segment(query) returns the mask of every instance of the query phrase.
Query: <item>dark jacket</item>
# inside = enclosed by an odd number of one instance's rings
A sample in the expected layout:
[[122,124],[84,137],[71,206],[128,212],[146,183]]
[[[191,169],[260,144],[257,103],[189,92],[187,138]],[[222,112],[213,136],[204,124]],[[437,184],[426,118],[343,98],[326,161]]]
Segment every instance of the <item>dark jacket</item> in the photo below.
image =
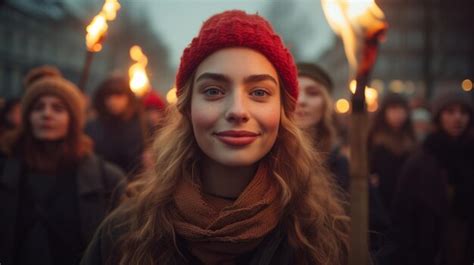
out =
[[[110,259],[115,260],[113,253],[116,251],[115,247],[121,236],[127,232],[126,225],[120,224],[124,218],[120,213],[110,215],[100,226],[90,244],[81,262],[81,265],[103,265],[110,263]],[[293,250],[289,245],[287,237],[281,225],[279,225],[268,235],[262,241],[254,252],[247,257],[241,257],[246,261],[241,264],[251,265],[293,265],[294,261]],[[194,257],[191,254],[187,248],[185,240],[177,236],[177,244],[180,251],[185,257],[187,261],[182,261],[181,265],[201,265],[202,263]]]
[[[389,147],[391,145],[380,143],[373,143],[369,150],[369,158],[370,174],[376,174],[379,180],[378,189],[383,204],[386,210],[391,213],[392,209],[393,197],[397,184],[401,169],[410,154],[410,150],[400,150],[396,151]],[[403,145],[402,140],[400,140],[400,146]],[[391,136],[384,136],[387,138]]]
[[[125,178],[123,172],[116,167],[106,162],[94,155],[92,155],[81,161],[76,171],[77,177],[77,202],[80,219],[80,236],[85,245],[90,241],[96,229],[107,213],[116,203],[124,188]],[[0,263],[3,265],[11,265],[15,250],[14,247],[16,244],[15,240],[17,235],[15,234],[19,209],[19,204],[21,199],[20,188],[20,182],[22,171],[22,164],[17,158],[1,158],[0,163],[0,207],[1,211],[0,226]]]
[[[407,162],[402,171],[394,203],[394,222],[393,236],[397,249],[397,253],[393,258],[398,259],[394,264],[438,265],[445,264],[471,264],[474,260],[474,140],[469,137],[456,140],[451,139],[442,133],[435,133],[427,137],[423,145]],[[456,246],[458,253],[453,255],[451,251],[452,246]],[[457,262],[453,263],[454,258],[461,258]]]
[[139,118],[136,116],[126,121],[119,119],[99,119],[89,122],[84,131],[94,140],[94,151],[106,160],[118,166],[130,176],[139,171],[141,167],[142,157],[145,147],[146,138],[145,140],[146,133],[143,128]]

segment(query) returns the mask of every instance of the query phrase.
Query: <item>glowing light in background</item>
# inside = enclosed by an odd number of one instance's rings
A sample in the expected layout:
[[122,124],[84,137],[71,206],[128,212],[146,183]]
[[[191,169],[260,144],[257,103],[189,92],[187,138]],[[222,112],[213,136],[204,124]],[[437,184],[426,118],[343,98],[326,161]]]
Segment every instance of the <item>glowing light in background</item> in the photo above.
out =
[[129,68],[130,86],[131,90],[139,97],[143,96],[150,88],[150,84],[149,79],[146,72],[146,68],[148,61],[147,57],[144,54],[139,46],[135,45],[130,48],[130,57],[136,62]]
[[90,24],[86,28],[86,43],[87,49],[91,52],[97,52],[101,51],[102,47],[101,43],[106,33],[107,33],[108,27],[107,21],[111,21],[115,19],[117,11],[120,9],[120,5],[117,0],[106,0],[99,14],[95,16]]
[[168,92],[166,96],[166,99],[169,104],[173,104],[177,102],[177,97],[176,93],[177,91],[176,87],[172,87],[174,88],[171,88]]
[[473,87],[473,82],[469,79],[465,79],[465,81],[464,79],[462,83],[461,86],[462,84],[462,89],[467,92],[471,91]]
[[348,112],[350,108],[350,105],[348,100],[344,99],[340,99],[336,101],[335,106],[337,112],[343,114]]

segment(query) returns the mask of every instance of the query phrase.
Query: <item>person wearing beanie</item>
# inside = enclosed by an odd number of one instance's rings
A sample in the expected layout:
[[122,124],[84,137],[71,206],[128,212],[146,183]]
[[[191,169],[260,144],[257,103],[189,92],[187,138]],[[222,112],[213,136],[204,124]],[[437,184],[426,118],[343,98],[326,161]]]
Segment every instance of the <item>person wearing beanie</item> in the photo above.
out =
[[82,131],[84,124],[84,108],[83,95],[75,85],[58,75],[43,75],[34,68],[35,75],[27,75],[36,79],[32,81],[27,79],[26,92],[21,100],[21,109],[22,123],[18,131],[2,139],[0,161],[0,207],[2,214],[0,221],[0,260],[2,264],[78,264],[85,248],[103,218],[117,200],[123,189],[120,183],[125,177],[121,170],[93,155],[91,141]]
[[113,163],[126,172],[129,179],[133,178],[136,173],[142,169],[142,157],[147,139],[148,131],[143,113],[142,104],[136,97],[130,88],[128,79],[121,76],[110,76],[101,83],[96,90],[93,99],[93,106],[97,113],[97,117],[93,120],[89,121],[85,129],[86,133],[91,137],[94,142],[94,148],[95,152],[106,160]]
[[153,145],[154,166],[128,188],[128,199],[103,223],[82,260],[82,264],[201,264],[211,265],[224,264],[345,264],[347,257],[348,220],[334,184],[304,135],[294,123],[292,116],[298,94],[297,73],[292,56],[267,21],[261,16],[234,10],[216,14],[205,21],[198,35],[184,51],[176,78],[178,102],[170,107],[170,112]]
[[406,160],[416,147],[416,138],[411,119],[411,111],[408,104],[408,101],[403,95],[395,93],[389,93],[383,97],[379,110],[375,114],[368,135],[369,168],[371,176],[371,180],[377,187],[386,211],[391,212],[392,208],[393,198],[401,168]]
[[[304,132],[308,133],[313,142],[313,147],[321,154],[326,166],[332,174],[342,190],[348,194],[349,190],[349,161],[341,152],[339,147],[336,142],[336,134],[334,126],[334,122],[333,101],[330,94],[333,90],[333,84],[332,80],[326,72],[317,65],[310,63],[297,63],[298,73],[299,91],[295,114],[295,122]],[[375,254],[380,247],[381,238],[382,232],[388,229],[389,224],[389,220],[377,191],[371,186],[369,186],[369,204],[370,214],[369,218],[370,242],[370,251]]]
[[399,262],[395,264],[471,264],[474,258],[474,163],[473,106],[468,93],[452,91],[444,91],[435,98],[432,105],[434,131],[428,135],[423,143],[419,148],[407,161],[401,172],[400,180],[395,198],[394,209],[394,222],[396,239],[399,247],[397,255]]
[[145,94],[142,98],[143,105],[145,109],[145,115],[148,127],[150,132],[156,132],[160,128],[160,124],[163,116],[165,108],[165,104],[163,100],[156,91],[151,90]]
[[332,81],[327,73],[318,66],[311,63],[297,63],[298,72],[299,92],[296,106],[295,117],[295,121],[298,127],[310,135],[310,137],[313,141],[313,145],[322,155],[325,159],[329,168],[336,177],[337,181],[344,189],[348,189],[348,161],[339,152],[336,141],[336,133],[333,116],[333,102],[330,94],[333,88]]

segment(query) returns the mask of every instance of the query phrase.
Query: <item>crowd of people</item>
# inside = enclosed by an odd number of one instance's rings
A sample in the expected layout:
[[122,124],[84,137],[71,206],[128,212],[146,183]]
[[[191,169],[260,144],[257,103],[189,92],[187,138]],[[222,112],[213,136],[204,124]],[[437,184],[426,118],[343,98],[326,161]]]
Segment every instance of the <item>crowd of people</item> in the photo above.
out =
[[[330,74],[314,63],[296,63],[281,39],[263,17],[235,10],[222,12],[209,18],[183,53],[176,77],[177,103],[166,106],[158,94],[151,91],[140,99],[131,91],[128,78],[115,75],[107,77],[95,90],[89,102],[80,89],[62,76],[61,71],[53,66],[38,66],[25,75],[23,97],[5,101],[0,113],[0,265],[53,264],[195,264],[216,265],[323,264],[340,265],[348,263],[350,222],[349,189],[351,184],[349,170],[350,151],[344,126],[333,111],[332,94],[334,87]],[[403,94],[386,93],[372,118],[367,142],[368,162],[370,255],[372,264],[442,265],[471,264],[474,260],[474,148],[473,105],[469,95],[447,88],[437,94],[429,106],[415,109]]]

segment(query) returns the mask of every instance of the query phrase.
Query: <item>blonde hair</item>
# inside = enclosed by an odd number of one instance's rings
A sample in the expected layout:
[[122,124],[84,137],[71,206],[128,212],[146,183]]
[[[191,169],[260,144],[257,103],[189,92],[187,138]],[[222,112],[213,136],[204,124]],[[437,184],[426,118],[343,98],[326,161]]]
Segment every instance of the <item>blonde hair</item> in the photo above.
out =
[[[290,108],[295,102],[286,89],[282,88],[282,109],[281,124],[277,140],[272,149],[261,161],[270,163],[273,169],[273,175],[280,188],[280,203],[284,213],[281,220],[287,232],[290,245],[294,248],[298,264],[326,264],[334,265],[345,264],[348,251],[348,226],[349,220],[345,213],[335,185],[322,165],[319,157],[301,131],[295,125],[291,118]],[[183,260],[176,243],[176,236],[173,225],[172,196],[180,179],[193,176],[199,165],[200,150],[195,141],[189,117],[193,76],[184,87],[175,107],[168,108],[167,121],[157,135],[152,148],[156,165],[135,182],[129,185],[125,202],[110,218],[125,216],[127,220],[124,224],[128,232],[121,237],[113,255],[116,260],[110,260],[111,264],[177,264]]]
[[316,131],[316,135],[311,135],[314,142],[315,146],[325,153],[329,153],[333,147],[336,141],[336,131],[334,125],[333,106],[333,102],[329,93],[326,89],[320,89],[324,102],[324,106],[322,115],[321,119],[315,127]]

